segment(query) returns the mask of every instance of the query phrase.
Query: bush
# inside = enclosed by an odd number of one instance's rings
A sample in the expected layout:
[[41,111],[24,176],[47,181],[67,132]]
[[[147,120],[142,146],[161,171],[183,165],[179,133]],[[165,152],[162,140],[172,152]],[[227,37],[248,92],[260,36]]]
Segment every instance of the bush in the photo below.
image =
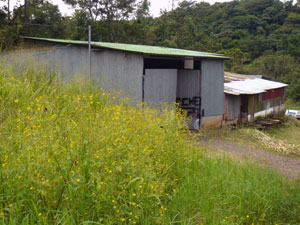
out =
[[130,106],[127,100],[107,92],[91,84],[59,83],[51,73],[28,69],[18,76],[2,66],[0,70],[0,211],[0,223],[5,224],[166,224],[174,223],[181,224],[239,224],[287,222],[299,223],[300,207],[298,203],[300,195],[299,186],[290,184],[272,172],[263,170],[248,164],[238,164],[225,157],[219,157],[209,154],[205,156],[187,129],[182,114],[166,107],[162,110],[154,109],[142,104],[135,107]]
[[142,105],[135,107],[130,107],[126,100],[105,92],[99,88],[89,85],[63,84],[59,83],[51,76],[42,71],[37,71],[28,69],[18,78],[2,71],[0,80],[1,124],[0,156],[1,162],[1,190],[2,204],[0,211],[7,218],[12,218],[19,224],[25,219],[32,223],[58,221],[65,218],[76,224],[87,220],[100,221],[104,224],[114,224],[125,221],[134,223],[145,219],[149,225],[159,221],[164,215],[166,206],[173,195],[177,179],[173,171],[179,156],[183,157],[183,150],[189,147],[188,133],[184,134],[181,130],[185,125],[179,113],[165,109],[161,111]]

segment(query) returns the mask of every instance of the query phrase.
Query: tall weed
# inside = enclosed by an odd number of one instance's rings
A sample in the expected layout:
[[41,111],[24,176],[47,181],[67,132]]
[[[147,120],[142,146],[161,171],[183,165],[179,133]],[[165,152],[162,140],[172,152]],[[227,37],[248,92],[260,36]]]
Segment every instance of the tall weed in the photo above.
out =
[[106,92],[92,84],[60,83],[52,74],[27,68],[19,77],[7,65],[1,66],[0,75],[0,223],[5,224],[182,224],[255,224],[269,224],[275,222],[300,223],[299,187],[284,180],[272,172],[263,170],[247,164],[239,164],[224,157],[211,158],[204,155],[205,150],[199,148],[187,129],[182,112],[167,107],[162,110],[154,109],[142,104],[135,107],[130,106],[127,100]]

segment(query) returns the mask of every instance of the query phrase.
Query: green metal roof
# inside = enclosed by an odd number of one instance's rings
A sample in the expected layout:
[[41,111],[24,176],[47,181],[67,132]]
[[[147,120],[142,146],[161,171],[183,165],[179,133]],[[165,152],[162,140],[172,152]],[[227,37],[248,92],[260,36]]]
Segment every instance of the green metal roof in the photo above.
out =
[[[194,57],[205,58],[211,58],[230,59],[222,54],[218,54],[196,51],[179,49],[162,47],[142,45],[128,44],[117,43],[99,42],[91,42],[92,46],[105,48],[125,51],[132,52],[147,54],[155,55],[172,56]],[[26,39],[46,41],[58,43],[73,44],[84,45],[88,45],[87,41],[70,40],[58,39],[40,38],[32,37],[22,37]]]

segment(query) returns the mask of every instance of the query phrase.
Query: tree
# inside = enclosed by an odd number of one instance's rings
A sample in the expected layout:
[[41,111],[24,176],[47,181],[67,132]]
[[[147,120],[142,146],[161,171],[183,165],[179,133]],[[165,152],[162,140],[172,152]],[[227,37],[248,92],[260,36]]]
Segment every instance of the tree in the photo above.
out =
[[75,8],[79,8],[82,12],[86,12],[89,14],[91,21],[95,23],[96,21],[103,20],[122,20],[130,18],[130,17],[134,12],[134,11],[136,0],[62,0],[66,3],[70,5]]
[[[7,17],[7,15],[4,10],[0,9],[0,21],[5,21],[5,20]],[[0,22],[0,28],[5,25],[3,23],[1,24]]]
[[253,62],[248,69],[248,72],[252,74],[261,74],[265,77],[272,80],[275,80],[288,83],[293,83],[298,76],[298,73],[300,78],[300,68],[297,62],[292,56],[288,55],[280,55],[278,56],[274,55],[274,52],[270,52],[268,55],[264,55],[254,60]]
[[243,66],[245,62],[249,61],[249,57],[247,53],[242,51],[238,48],[232,48],[228,50],[222,50],[217,53],[224,54],[232,59],[230,60],[226,60],[225,63],[225,70],[229,71],[242,73],[243,71]]
[[1,14],[5,13],[6,15],[5,20],[6,18],[9,22],[10,18],[10,0],[4,0],[0,0],[0,2],[5,2],[7,1],[7,4],[2,7],[2,9],[0,9],[0,14]]
[[[63,28],[60,26],[63,18],[59,10],[57,5],[53,5],[53,4],[47,1],[39,0],[35,0],[37,1],[32,1],[27,3],[27,12],[25,9],[25,5],[22,5],[14,9],[14,14],[12,20],[18,22],[25,24],[20,30],[20,35],[28,36],[45,37],[60,37],[63,32]],[[34,26],[29,24],[37,24]]]
[[136,13],[136,18],[137,20],[141,20],[141,19],[146,17],[150,17],[150,4],[149,0],[143,0],[139,2],[137,6]]
[[[73,17],[67,17],[63,19],[62,24],[63,25],[67,27],[67,29],[65,29],[65,32],[66,38],[76,40],[88,40],[87,31],[88,25],[92,23],[91,22],[89,15],[87,12],[76,9],[72,16]],[[92,40],[99,40],[95,37],[96,33],[95,31],[95,27],[93,24],[92,29]]]
[[289,97],[293,99],[296,102],[300,102],[300,77],[299,79],[291,84],[289,88],[287,93]]

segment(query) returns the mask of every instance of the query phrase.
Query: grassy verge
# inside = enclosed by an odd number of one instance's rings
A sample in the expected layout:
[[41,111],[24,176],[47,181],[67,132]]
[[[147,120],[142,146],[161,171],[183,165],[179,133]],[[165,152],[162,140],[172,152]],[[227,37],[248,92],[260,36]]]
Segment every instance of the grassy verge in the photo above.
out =
[[295,102],[291,99],[286,99],[285,106],[286,109],[299,110],[300,110],[300,102]]
[[272,135],[275,139],[280,140],[285,143],[290,145],[294,145],[299,151],[300,153],[300,120],[297,119],[292,117],[288,117],[290,118],[287,118],[285,123],[281,126],[277,128],[273,128],[268,131],[269,134]]
[[203,132],[203,135],[213,138],[218,138],[238,143],[247,145],[251,147],[264,149],[284,154],[291,155],[300,156],[300,121],[295,118],[291,117],[285,117],[282,125],[278,125],[274,127],[262,131],[252,128],[248,128],[243,126],[239,127],[235,130],[233,130],[229,127],[225,127],[221,129],[215,130],[211,130]]
[[22,75],[16,76],[3,65],[0,70],[0,224],[253,224],[291,224],[300,223],[300,186],[286,181],[275,173],[244,163],[237,164],[226,157],[207,157],[204,149],[197,148],[197,143],[190,139],[190,133],[186,131],[182,115],[167,108],[161,111],[144,106],[131,107],[126,100],[105,92],[92,84],[58,83],[52,75],[45,72],[27,69]]
[[182,174],[178,177],[184,177],[178,188],[180,190],[170,205],[171,218],[181,224],[295,224],[299,223],[300,216],[296,213],[300,197],[297,192],[298,187],[284,181],[277,175],[270,171],[263,170],[243,162],[239,163],[229,160],[223,157],[215,158],[211,158],[201,157],[189,163],[187,167],[182,167]]

